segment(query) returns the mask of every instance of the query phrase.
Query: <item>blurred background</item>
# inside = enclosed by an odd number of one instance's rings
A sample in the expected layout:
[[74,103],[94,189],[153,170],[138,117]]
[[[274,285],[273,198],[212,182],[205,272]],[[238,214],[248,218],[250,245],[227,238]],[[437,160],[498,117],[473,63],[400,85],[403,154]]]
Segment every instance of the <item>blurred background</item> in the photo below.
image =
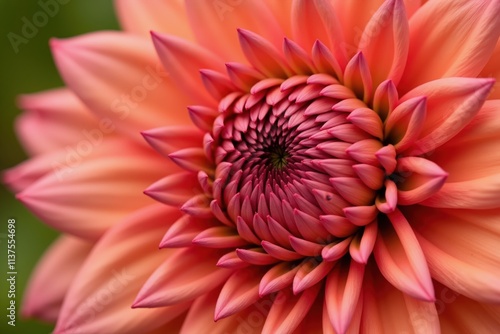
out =
[[[20,112],[16,107],[16,95],[35,92],[63,85],[53,62],[48,45],[48,40],[52,37],[69,37],[97,30],[114,30],[119,29],[114,13],[112,0],[58,0],[17,1],[0,0],[0,153],[0,170],[4,170],[25,160],[26,156],[19,144],[13,130],[13,121]],[[1,273],[0,310],[0,333],[49,334],[54,326],[21,318],[18,311],[15,328],[8,325],[7,310],[9,303],[7,277],[7,221],[13,217],[16,221],[16,265],[17,269],[16,304],[19,309],[23,297],[23,293],[32,270],[43,252],[57,235],[55,231],[44,225],[24,208],[4,186],[0,184],[0,267]],[[38,32],[24,43],[17,45],[17,53],[8,37],[13,33],[24,38],[22,29],[26,21],[33,23],[33,19],[44,17],[37,12],[44,11],[44,4],[58,3],[59,11],[52,17],[48,16],[46,23],[37,27]]]

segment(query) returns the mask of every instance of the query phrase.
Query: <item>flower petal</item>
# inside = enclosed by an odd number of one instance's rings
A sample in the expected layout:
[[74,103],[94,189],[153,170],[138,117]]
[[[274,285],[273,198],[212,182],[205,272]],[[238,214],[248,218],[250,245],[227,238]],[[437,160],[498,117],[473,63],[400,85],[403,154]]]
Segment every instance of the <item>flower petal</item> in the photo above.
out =
[[494,83],[494,79],[474,78],[446,78],[429,82],[417,87],[402,97],[400,103],[415,97],[427,96],[427,109],[426,118],[419,139],[408,149],[409,155],[419,155],[431,151],[440,146],[452,138],[471,121],[481,108],[489,93]]
[[290,290],[281,290],[274,301],[269,313],[265,321],[264,327],[262,330],[262,334],[283,333],[292,333],[300,324],[305,317],[315,301],[321,288],[321,284],[317,284],[298,295],[293,295]]
[[410,46],[409,57],[404,74],[399,86],[401,92],[405,92],[425,82],[445,77],[473,77],[477,76],[489,60],[500,34],[500,3],[495,0],[486,0],[478,2],[465,0],[457,0],[455,1],[431,1],[415,13],[410,22]]
[[115,129],[114,125],[102,119],[98,122],[82,102],[68,89],[61,88],[28,95],[21,96],[18,102],[19,107],[27,111],[18,117],[16,121],[16,131],[20,141],[26,151],[31,155],[49,152],[69,144],[71,145],[83,140],[91,140],[93,144],[102,142],[104,135],[113,133]]
[[[181,92],[158,63],[154,50],[150,45],[147,40],[134,36],[116,32],[98,32],[64,40],[52,40],[51,44],[56,64],[65,82],[86,105],[100,118],[109,122],[122,131],[141,141],[137,132],[164,125],[175,124],[189,124],[189,118],[187,113],[181,112],[189,103],[190,99]],[[173,110],[167,114],[165,110]]]
[[386,279],[398,289],[409,295],[422,300],[434,301],[434,291],[431,278],[424,254],[413,232],[404,215],[397,208],[394,212],[387,214],[392,227],[388,223],[379,221],[379,234],[374,247],[374,253],[376,261],[381,272]]
[[371,18],[364,30],[360,41],[358,47],[365,57],[373,79],[373,85],[376,87],[385,80],[390,79],[397,85],[403,73],[407,58],[409,46],[409,28],[403,1],[401,0],[390,0],[383,3]]
[[327,277],[325,289],[325,303],[330,321],[337,333],[345,333],[349,326],[357,306],[362,286],[365,266],[364,264],[360,264],[355,261],[350,261],[350,265],[338,264],[334,270]]
[[238,270],[231,275],[224,284],[216,303],[214,320],[216,321],[234,314],[245,309],[259,300],[259,284],[265,271],[262,269],[251,268],[249,269],[242,269]]
[[154,0],[139,1],[131,0],[115,0],[116,11],[121,25],[125,31],[141,35],[149,38],[151,30],[175,35],[188,40],[194,40],[194,36],[189,25],[186,10],[182,0],[172,0],[168,1]]
[[200,248],[196,246],[193,246],[174,250],[172,254],[162,263],[157,268],[144,284],[137,296],[133,305],[134,308],[143,308],[141,307],[153,308],[179,304],[190,301],[198,297],[222,284],[230,275],[233,271],[222,268],[216,267],[217,260],[224,254],[224,250]]
[[410,210],[407,215],[417,232],[417,237],[428,262],[432,277],[453,290],[477,301],[498,303],[500,299],[500,287],[498,283],[500,272],[498,265],[500,258],[497,248],[500,238],[500,229],[497,223],[499,218],[498,210],[449,210],[415,207]]
[[51,162],[52,171],[18,194],[17,198],[23,203],[47,224],[61,231],[84,238],[95,240],[101,236],[107,229],[132,211],[152,203],[152,200],[141,194],[143,189],[169,171],[176,171],[176,167],[172,163],[166,164],[164,160],[148,150],[122,140],[110,139],[95,147],[89,146],[88,156],[79,153],[87,153],[80,150],[70,149],[60,160]]
[[[45,253],[32,274],[24,295],[24,298],[21,312],[24,317],[36,318],[43,321],[54,322],[57,320],[64,298],[79,269],[90,252],[92,248],[92,244],[80,239],[70,236],[62,236],[57,239]],[[57,274],[57,284],[53,284],[55,271]]]
[[203,46],[222,57],[226,61],[233,61],[244,62],[244,57],[239,46],[238,41],[237,28],[250,30],[260,35],[277,47],[281,47],[282,39],[284,35],[280,25],[265,2],[255,1],[208,1],[186,0],[186,6],[190,24],[199,43]]
[[[190,96],[193,104],[200,104],[212,107],[216,106],[214,99],[204,88],[202,80],[198,70],[203,69],[210,69],[222,72],[226,71],[224,65],[220,58],[210,51],[196,44],[187,41],[175,36],[160,34],[152,31],[152,36],[155,47],[162,63],[166,70],[172,77],[178,87],[184,92]],[[176,100],[176,97],[171,98]]]
[[178,211],[161,205],[155,205],[136,212],[107,232],[95,246],[80,270],[66,295],[54,333],[58,334],[77,333],[108,333],[113,331],[125,334],[133,334],[139,332],[148,332],[175,318],[188,308],[190,304],[181,304],[170,307],[146,310],[132,310],[130,307],[138,291],[152,271],[168,256],[168,251],[159,252],[156,246],[160,239],[165,225],[179,217]]
[[363,299],[363,309],[360,332],[381,334],[386,333],[425,333],[440,334],[440,319],[435,304],[431,302],[422,301],[414,298],[400,291],[392,286],[374,270],[370,270],[370,275],[367,270],[365,277]]

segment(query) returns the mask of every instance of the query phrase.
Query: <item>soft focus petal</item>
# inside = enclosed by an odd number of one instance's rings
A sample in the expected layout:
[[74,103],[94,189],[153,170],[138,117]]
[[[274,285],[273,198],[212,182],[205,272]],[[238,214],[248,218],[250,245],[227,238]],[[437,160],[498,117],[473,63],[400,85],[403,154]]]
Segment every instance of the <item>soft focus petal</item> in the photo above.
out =
[[500,62],[497,60],[500,59],[500,39],[499,39],[493,52],[488,62],[483,69],[479,76],[482,77],[487,77],[494,78],[496,81],[495,85],[490,93],[489,98],[494,99],[500,99]]
[[153,202],[141,193],[147,186],[170,170],[175,170],[173,164],[168,164],[154,153],[146,151],[141,147],[123,141],[109,140],[96,147],[88,146],[90,151],[87,156],[82,156],[76,148],[69,151],[58,161],[52,161],[50,173],[46,175],[17,195],[19,199],[47,224],[57,229],[83,238],[96,239],[119,220],[131,212]]
[[186,7],[190,23],[197,39],[200,44],[220,56],[226,61],[236,61],[243,62],[245,61],[238,42],[237,28],[250,30],[264,37],[277,47],[280,47],[284,36],[281,27],[268,6],[262,1],[238,1],[186,0]]
[[[65,296],[79,269],[90,252],[92,248],[92,244],[80,239],[70,236],[61,236],[45,253],[33,272],[28,285],[24,294],[24,298],[21,312],[24,317],[31,317],[50,322],[55,322],[58,316]],[[57,284],[54,284],[54,273],[57,273]]]
[[189,25],[186,11],[183,0],[171,0],[167,1],[159,0],[115,0],[115,5],[120,23],[125,31],[141,35],[149,39],[151,30],[175,35],[188,40],[193,40],[194,36]]
[[135,296],[148,277],[153,271],[168,255],[168,251],[158,251],[157,245],[166,226],[180,216],[177,210],[167,208],[161,205],[153,205],[135,213],[106,233],[98,242],[80,270],[66,296],[54,333],[58,334],[81,333],[107,333],[116,332],[124,334],[150,331],[175,318],[188,308],[190,304],[181,304],[170,307],[144,310],[131,308]]
[[114,132],[114,126],[107,122],[102,120],[98,121],[85,106],[72,92],[67,89],[62,88],[28,95],[21,96],[18,102],[20,108],[26,110],[16,121],[16,129],[22,145],[29,154],[34,155],[51,151],[63,147],[64,145],[76,143],[81,140],[90,139],[97,141],[102,141],[103,136]]
[[180,91],[166,72],[161,67],[150,42],[141,38],[116,32],[100,32],[64,40],[52,40],[51,44],[56,64],[65,82],[86,105],[102,120],[106,120],[121,130],[142,142],[139,132],[148,129],[166,125],[188,123],[189,119],[187,113],[178,111],[186,110],[189,99]]
[[423,83],[443,77],[474,77],[478,75],[489,60],[500,34],[500,3],[496,0],[471,1],[467,0],[455,0],[451,1],[430,1],[417,12],[410,21],[410,49],[408,61],[404,75],[399,87],[401,91],[405,92]]

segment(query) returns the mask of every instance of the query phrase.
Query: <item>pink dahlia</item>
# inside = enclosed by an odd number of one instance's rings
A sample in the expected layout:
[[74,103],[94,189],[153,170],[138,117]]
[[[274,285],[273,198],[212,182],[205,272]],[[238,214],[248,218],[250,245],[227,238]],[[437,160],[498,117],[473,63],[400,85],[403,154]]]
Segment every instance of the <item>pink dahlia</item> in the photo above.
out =
[[5,179],[23,203],[48,224],[64,233],[39,263],[29,286],[23,309],[25,315],[56,322],[55,333],[387,333],[492,333],[500,330],[500,99],[500,90],[494,90],[495,79],[500,79],[500,0],[350,0],[243,1],[237,0],[133,1],[117,1],[118,15],[126,32],[101,32],[51,43],[55,60],[68,88],[22,97],[20,106],[26,110],[17,123],[21,141],[34,157],[5,174]]

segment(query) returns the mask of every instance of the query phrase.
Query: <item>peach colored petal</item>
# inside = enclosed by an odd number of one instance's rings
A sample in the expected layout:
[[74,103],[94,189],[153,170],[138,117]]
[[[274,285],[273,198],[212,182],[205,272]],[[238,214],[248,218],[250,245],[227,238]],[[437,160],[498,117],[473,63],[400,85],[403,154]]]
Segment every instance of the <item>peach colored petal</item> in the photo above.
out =
[[145,151],[143,147],[123,141],[110,139],[95,147],[88,146],[89,151],[88,156],[79,154],[78,147],[70,150],[63,156],[64,160],[52,161],[50,167],[51,171],[16,196],[47,224],[67,233],[94,240],[100,237],[107,229],[132,211],[153,202],[142,194],[142,190],[169,170],[176,171],[174,164],[167,164],[153,152]]
[[494,83],[493,79],[473,78],[445,78],[429,82],[419,86],[403,96],[400,101],[401,103],[415,97],[427,96],[427,109],[426,118],[419,138],[409,149],[408,154],[417,155],[431,151],[445,143],[452,138],[470,122],[478,112],[486,99]]
[[[500,230],[497,223],[499,214],[496,210],[447,210],[416,207],[408,215],[417,232],[417,237],[428,262],[431,273],[433,278],[461,294],[478,301],[499,303],[500,299],[500,287],[498,283],[500,272],[498,265],[500,258],[497,248],[500,238]],[[423,217],[431,217],[440,223],[431,224]]]
[[18,101],[19,107],[27,111],[18,117],[16,121],[16,129],[22,145],[29,154],[34,155],[51,151],[63,147],[64,145],[77,143],[80,140],[90,139],[97,141],[102,141],[103,136],[114,132],[114,128],[109,123],[104,120],[97,121],[89,110],[83,104],[72,92],[65,88],[61,88],[38,93],[21,96]]
[[186,0],[186,7],[190,23],[199,44],[216,53],[225,61],[232,61],[245,62],[244,57],[239,46],[238,41],[237,28],[250,30],[262,36],[276,47],[281,46],[284,35],[280,25],[265,2],[259,1],[208,1]]
[[487,77],[494,78],[496,81],[495,85],[490,93],[489,98],[492,99],[500,99],[500,66],[498,60],[500,57],[500,39],[499,39],[493,52],[488,62],[485,66],[482,71],[479,75],[481,77]]
[[[437,149],[431,156],[432,160],[449,174],[447,182],[458,182],[476,179],[498,173],[500,162],[500,151],[498,148],[498,144],[500,137],[500,119],[498,111],[500,108],[500,100],[486,101],[481,109],[472,122],[466,127],[452,140]],[[456,154],[458,149],[461,154]]]
[[232,271],[227,269],[215,267],[217,260],[224,254],[224,250],[214,249],[205,249],[201,253],[197,246],[175,249],[170,256],[162,263],[158,265],[154,273],[150,276],[141,289],[134,302],[134,307],[137,308],[148,307],[146,308],[182,304],[180,303],[189,302],[220,285],[231,275]]
[[115,5],[118,17],[122,27],[125,31],[130,33],[139,34],[149,39],[151,30],[175,35],[188,40],[194,40],[194,36],[188,21],[187,13],[184,5],[183,0],[171,0],[167,1],[157,0],[144,0],[140,1],[132,0],[115,0]]
[[160,248],[168,248],[187,247],[192,246],[192,241],[194,237],[203,231],[217,224],[214,219],[201,219],[197,217],[192,217],[188,215],[184,215],[173,223],[167,230],[160,244]]
[[343,70],[347,62],[347,58],[343,44],[341,27],[335,11],[332,2],[328,0],[294,0],[292,4],[292,33],[294,41],[298,43],[306,50],[310,50],[318,39],[332,52]]
[[108,231],[98,242],[81,268],[66,296],[54,333],[60,334],[79,333],[108,333],[110,328],[117,332],[125,334],[134,334],[138,332],[148,332],[174,319],[188,308],[190,304],[180,304],[172,307],[143,310],[134,310],[130,308],[137,293],[148,277],[170,252],[164,251],[159,252],[156,246],[160,239],[165,226],[180,216],[177,210],[167,208],[162,205],[153,205],[136,212]]
[[[50,246],[36,266],[24,294],[21,312],[24,317],[36,318],[44,321],[53,322],[57,320],[63,300],[72,282],[85,259],[92,249],[92,244],[80,239],[70,236],[63,235]],[[54,278],[54,273],[57,273],[57,284],[53,284]]]
[[372,75],[374,88],[385,80],[391,80],[397,85],[403,73],[407,58],[409,46],[409,29],[403,1],[401,0],[391,0],[383,3],[367,24],[364,30],[360,41],[358,47],[365,57]]
[[291,291],[285,289],[280,291],[274,300],[262,330],[262,334],[281,333],[291,333],[298,327],[309,311],[316,299],[320,290],[321,284],[317,284],[298,295],[293,295]]
[[[52,40],[51,44],[56,64],[65,82],[86,105],[102,120],[107,119],[118,129],[141,141],[139,131],[171,124],[181,124],[189,122],[188,114],[180,111],[185,110],[190,99],[180,91],[166,72],[160,66],[153,48],[147,40],[134,36],[116,32],[99,32],[85,35],[65,40]],[[117,77],[117,73],[122,74]]]
[[272,299],[264,298],[240,312],[220,320],[214,321],[214,314],[216,303],[220,289],[217,288],[195,300],[190,308],[183,326],[180,332],[182,334],[202,333],[210,334],[229,333],[260,334],[266,317],[272,304]]
[[214,320],[217,321],[219,320],[235,314],[245,309],[249,306],[255,303],[260,299],[259,290],[259,284],[266,269],[249,268],[251,269],[242,269],[238,270],[231,275],[224,284],[217,300],[214,315]]
[[455,1],[430,1],[414,14],[410,22],[410,49],[408,61],[404,75],[399,87],[401,91],[405,92],[425,82],[445,77],[474,77],[478,75],[489,60],[500,34],[500,3],[495,0],[486,0],[477,2],[465,0]]
[[356,261],[350,261],[350,265],[342,264],[338,264],[328,276],[325,288],[325,304],[329,317],[331,323],[337,333],[345,333],[349,326],[354,315],[362,287],[365,265],[357,263]]
[[291,37],[292,35],[291,21],[292,21],[291,15],[293,0],[267,0],[266,3],[272,12],[274,16],[280,25],[283,31],[285,36]]
[[174,36],[161,34],[152,31],[152,36],[155,47],[163,65],[175,82],[176,86],[181,88],[181,90],[190,96],[193,104],[200,104],[208,106],[215,106],[215,102],[208,92],[202,88],[202,79],[199,72],[200,69],[210,69],[217,70],[221,72],[225,71],[223,61],[211,51],[198,45]]
[[144,193],[158,201],[166,204],[179,207],[185,203],[195,195],[201,192],[198,181],[194,173],[188,172],[180,172],[165,177],[157,181],[147,188]]
[[377,264],[384,277],[394,286],[405,293],[421,300],[434,301],[434,291],[429,271],[424,254],[411,227],[403,214],[397,208],[394,212],[387,214],[392,226],[385,222],[379,222],[379,234],[374,247],[374,253]]
[[364,283],[365,287],[363,295],[363,309],[360,333],[372,333],[376,334],[393,333],[427,333],[440,334],[440,326],[437,309],[434,303],[419,300],[403,293],[392,286],[376,273],[375,270],[371,270],[372,274],[368,276]]
[[488,304],[480,303],[459,294],[446,287],[439,284],[437,291],[439,291],[441,297],[436,305],[440,313],[441,333],[495,333],[500,327],[500,306],[497,304]]

